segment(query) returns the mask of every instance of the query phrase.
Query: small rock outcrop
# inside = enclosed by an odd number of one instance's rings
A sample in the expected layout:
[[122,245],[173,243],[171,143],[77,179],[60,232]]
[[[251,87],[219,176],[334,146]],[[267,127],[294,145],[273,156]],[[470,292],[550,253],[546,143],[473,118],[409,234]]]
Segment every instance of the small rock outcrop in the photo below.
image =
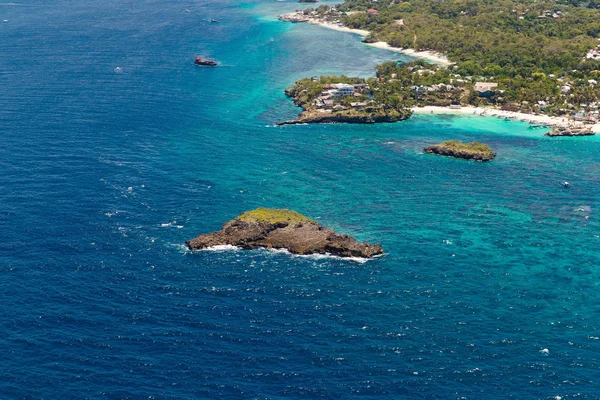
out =
[[306,16],[301,12],[296,12],[292,13],[283,15],[279,15],[278,18],[279,20],[289,22],[296,23],[305,22],[309,22],[309,18]]
[[424,151],[429,154],[434,154],[469,160],[473,160],[483,162],[488,162],[492,160],[496,157],[496,153],[494,153],[488,145],[476,142],[464,143],[454,140],[452,141],[448,141],[425,148]]
[[554,127],[551,131],[545,134],[545,136],[549,136],[553,137],[560,136],[591,136],[596,134],[591,128],[583,128],[585,127],[578,128]]
[[198,66],[217,66],[217,64],[214,60],[206,59],[202,57],[196,57],[194,64]]
[[377,244],[361,243],[347,235],[339,234],[330,229],[325,228],[314,221],[292,210],[259,208],[255,210],[246,212],[232,220],[225,223],[220,231],[206,234],[202,234],[186,243],[191,250],[197,250],[219,245],[229,245],[241,247],[245,249],[260,248],[286,249],[292,253],[301,255],[318,254],[328,254],[343,257],[358,257],[369,258],[383,253],[382,246]]

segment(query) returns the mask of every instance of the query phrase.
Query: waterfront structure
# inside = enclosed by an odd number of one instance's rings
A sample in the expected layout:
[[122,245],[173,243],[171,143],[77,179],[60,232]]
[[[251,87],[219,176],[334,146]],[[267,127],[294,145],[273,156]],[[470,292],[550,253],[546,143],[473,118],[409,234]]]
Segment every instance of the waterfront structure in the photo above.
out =
[[474,86],[474,90],[478,92],[480,97],[490,97],[494,95],[495,94],[495,90],[498,86],[498,84],[497,83],[487,82],[476,82]]

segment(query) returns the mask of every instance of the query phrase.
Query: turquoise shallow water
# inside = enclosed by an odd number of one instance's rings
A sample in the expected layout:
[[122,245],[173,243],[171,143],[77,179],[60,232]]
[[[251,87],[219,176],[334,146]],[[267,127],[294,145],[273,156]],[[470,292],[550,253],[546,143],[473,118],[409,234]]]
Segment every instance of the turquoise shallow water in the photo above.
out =
[[[273,127],[275,121],[292,118],[298,111],[281,91],[294,80],[307,75],[347,72],[365,76],[391,53],[363,45],[353,35],[275,21],[277,7],[296,8],[295,4],[272,3],[122,1],[0,4],[0,53],[0,268],[2,348],[0,392],[4,398],[269,398],[546,399],[597,399],[600,363],[598,274],[600,143],[597,138],[553,139],[523,123],[489,118],[420,115],[401,123],[370,126],[329,125]],[[256,206],[290,207],[357,238],[382,243],[387,255],[366,263],[298,257],[264,251],[188,253],[181,244],[199,233],[218,229],[222,222]],[[425,145],[453,138],[487,142],[500,154],[493,163],[479,164],[421,154]],[[195,68],[190,62],[197,53],[217,58],[224,66],[213,69]],[[564,179],[573,184],[568,191],[559,185]]]

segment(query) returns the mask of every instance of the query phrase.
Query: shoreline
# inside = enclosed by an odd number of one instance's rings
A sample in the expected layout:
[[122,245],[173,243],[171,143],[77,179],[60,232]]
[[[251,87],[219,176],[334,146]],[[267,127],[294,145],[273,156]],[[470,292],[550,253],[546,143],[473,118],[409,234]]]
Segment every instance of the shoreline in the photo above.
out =
[[449,66],[454,64],[447,57],[441,53],[436,52],[432,51],[421,51],[413,49],[407,48],[407,49],[392,47],[388,43],[384,42],[377,42],[373,43],[367,43],[368,45],[379,48],[407,55],[409,56],[426,60],[438,65],[445,66]]
[[[413,114],[441,114],[486,116],[526,122],[533,125],[562,128],[590,128],[595,134],[600,133],[600,123],[592,124],[587,124],[582,121],[577,121],[567,116],[561,117],[556,117],[545,115],[538,115],[520,112],[508,111],[490,107],[461,106],[460,109],[438,106],[411,107]],[[443,54],[435,51],[420,51],[408,48],[397,48],[392,46],[385,42],[364,43],[364,44],[374,47],[398,53],[425,60],[444,67],[450,66],[454,64]],[[304,16],[305,20],[299,22],[306,22],[313,25],[317,25],[329,29],[358,35],[364,38],[370,34],[368,30],[354,29],[317,18]],[[278,17],[282,20],[289,20],[294,17],[298,13],[288,13]]]
[[425,106],[423,107],[412,107],[413,114],[422,114],[438,115],[442,114],[461,115],[471,115],[492,117],[523,121],[535,125],[545,125],[551,127],[590,127],[594,133],[600,132],[600,123],[591,125],[565,117],[556,117],[544,115],[537,115],[518,112],[508,111],[487,107],[461,106],[460,110],[446,107],[436,106]]
[[[454,65],[444,54],[432,51],[423,51],[407,48],[401,48],[393,47],[387,43],[379,41],[381,42],[365,43],[367,45],[378,48],[426,60],[438,65],[447,66]],[[330,22],[309,18],[308,23],[315,25],[342,32],[350,33],[362,36],[363,38],[368,36],[370,32],[366,30],[355,29],[346,27],[342,27]]]
[[[449,66],[454,64],[442,53],[431,51],[423,51],[407,48],[401,48],[393,47],[385,42],[377,42],[373,43],[364,43],[367,45],[378,48],[426,60],[438,65],[445,66]],[[366,38],[370,33],[369,31],[365,30],[349,28],[345,26],[340,26],[334,23],[310,17],[305,17],[307,23],[320,26],[329,29],[358,35]],[[291,13],[278,16],[281,17],[294,15],[297,13]]]

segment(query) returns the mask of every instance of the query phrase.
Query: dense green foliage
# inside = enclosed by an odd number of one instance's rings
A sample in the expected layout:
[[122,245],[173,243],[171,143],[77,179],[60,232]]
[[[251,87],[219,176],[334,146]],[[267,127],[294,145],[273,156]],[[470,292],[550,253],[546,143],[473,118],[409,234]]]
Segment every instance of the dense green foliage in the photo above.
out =
[[477,142],[465,143],[455,140],[451,140],[425,148],[424,151],[430,154],[437,154],[457,158],[487,162],[492,160],[497,156],[488,145]]
[[[387,63],[378,67],[378,80],[374,83],[374,97],[387,104],[394,104],[411,99],[420,104],[466,103],[476,105],[496,105],[528,112],[541,112],[554,115],[574,114],[578,112],[595,110],[600,96],[600,60],[586,59],[586,54],[600,44],[600,1],[556,0],[415,0],[395,1],[347,0],[333,9],[323,5],[317,9],[318,14],[326,18],[340,20],[348,27],[371,31],[366,41],[384,41],[395,47],[437,51],[446,54],[454,64],[449,68],[432,68],[432,72],[415,77],[414,71],[396,63]],[[431,85],[439,83],[451,83],[464,89],[461,97],[456,93],[451,96],[432,93],[420,100],[406,88],[412,85]],[[497,96],[487,98],[476,95],[471,89],[476,81],[499,83]],[[369,8],[377,10],[379,14],[368,13]]]
[[490,147],[486,144],[481,143],[477,142],[464,143],[457,140],[451,140],[435,145],[438,147],[445,148],[456,151],[475,153],[483,155],[492,155],[493,153]]
[[446,106],[452,104],[459,104],[465,92],[459,90],[449,91],[442,88],[436,91],[417,94],[414,88],[420,86],[428,86],[441,83],[448,84],[453,80],[450,70],[443,68],[438,68],[422,60],[401,64],[390,62],[379,65],[376,71],[378,76],[371,78],[351,78],[343,75],[339,76],[323,76],[319,78],[305,78],[298,81],[286,91],[294,99],[295,103],[307,110],[315,109],[314,100],[325,91],[328,84],[339,83],[357,84],[364,83],[369,85],[368,94],[343,98],[335,100],[336,104],[347,106],[352,102],[361,102],[368,101],[372,107],[382,108],[389,111],[393,110],[400,111],[414,106],[435,105]]
[[374,3],[367,0],[347,0],[339,7],[339,11],[357,11],[375,8],[380,14],[352,13],[343,18],[348,27],[370,30],[378,40],[386,41],[393,46],[420,49],[430,49],[446,53],[452,61],[459,63],[459,67],[469,75],[495,76],[502,74],[514,76],[518,74],[527,77],[540,70],[548,74],[574,69],[579,66],[587,51],[597,44],[596,38],[600,32],[600,14],[597,10],[561,4],[554,1],[474,0],[460,0],[438,1],[412,0],[397,3],[381,2]]

